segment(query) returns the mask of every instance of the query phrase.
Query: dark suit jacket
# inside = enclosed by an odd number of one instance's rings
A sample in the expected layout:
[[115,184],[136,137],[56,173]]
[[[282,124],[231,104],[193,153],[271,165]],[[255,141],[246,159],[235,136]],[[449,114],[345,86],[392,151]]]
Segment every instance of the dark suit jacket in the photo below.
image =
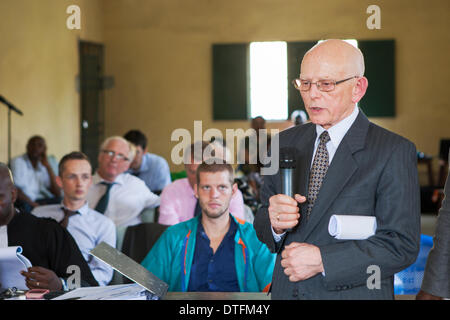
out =
[[[418,181],[416,148],[413,143],[368,121],[367,117],[360,111],[355,121],[339,145],[325,177],[320,191],[308,220],[302,215],[298,227],[286,235],[284,245],[294,242],[312,243],[320,248],[325,275],[319,274],[307,280],[291,283],[280,265],[281,251],[279,251],[273,277],[272,292],[272,299],[394,299],[393,275],[414,262],[418,254],[420,243],[420,190]],[[293,146],[297,149],[294,192],[306,196],[308,192],[308,182],[316,134],[315,124],[310,123],[283,131],[279,136],[280,148]],[[365,240],[338,240],[329,235],[328,230],[329,219],[334,214],[376,216],[377,230],[375,235]],[[262,206],[256,215],[254,226],[261,241],[267,244],[272,253],[277,250],[273,237],[268,213],[269,199],[272,195],[281,193],[281,183],[279,173],[271,176],[265,176],[261,194]],[[372,265],[379,266],[381,273],[381,289],[369,289],[367,285],[368,279],[372,274],[367,268]],[[300,212],[306,212],[306,204],[301,204]]]
[[54,220],[49,218],[39,218],[31,214],[19,212],[21,213],[15,213],[7,228],[9,246],[21,246],[23,249],[23,255],[29,259],[33,266],[40,266],[52,270],[57,276],[66,279],[72,275],[67,272],[68,266],[75,265],[80,268],[81,286],[98,286],[98,284],[71,234]]
[[445,196],[442,203],[437,220],[436,229],[433,241],[433,247],[429,253],[423,279],[421,289],[426,292],[441,297],[450,298],[450,217],[450,173],[446,180],[444,192]]

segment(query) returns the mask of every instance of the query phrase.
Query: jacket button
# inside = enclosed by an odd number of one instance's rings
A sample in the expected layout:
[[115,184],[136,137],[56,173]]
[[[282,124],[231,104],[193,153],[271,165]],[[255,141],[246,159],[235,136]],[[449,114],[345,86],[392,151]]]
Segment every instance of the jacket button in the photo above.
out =
[[294,297],[298,297],[298,289],[294,289],[292,295]]

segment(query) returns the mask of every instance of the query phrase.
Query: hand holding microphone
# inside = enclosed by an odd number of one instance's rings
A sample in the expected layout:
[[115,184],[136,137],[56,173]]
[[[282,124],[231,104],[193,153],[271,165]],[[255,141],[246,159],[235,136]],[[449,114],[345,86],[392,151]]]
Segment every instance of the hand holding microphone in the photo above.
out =
[[298,194],[294,195],[293,188],[293,172],[296,167],[296,148],[282,148],[280,151],[280,165],[281,187],[281,194],[273,196],[269,199],[269,215],[272,227],[277,234],[281,234],[287,231],[291,231],[298,223],[300,215],[297,202],[302,203],[306,202],[306,197]]
[[283,194],[273,195],[269,200],[269,208],[268,208],[270,220],[273,229],[277,234],[281,234],[292,229],[298,224],[300,216],[299,209],[297,203],[302,203],[306,201],[306,197],[302,196],[298,194],[295,194],[294,198]]

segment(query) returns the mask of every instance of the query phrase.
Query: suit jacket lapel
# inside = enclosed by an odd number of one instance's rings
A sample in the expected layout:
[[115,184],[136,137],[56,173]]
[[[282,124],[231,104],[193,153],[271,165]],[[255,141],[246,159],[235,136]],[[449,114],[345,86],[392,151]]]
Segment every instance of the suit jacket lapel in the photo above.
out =
[[[363,148],[369,124],[370,123],[361,110],[355,121],[341,142],[334,156],[323,182],[314,206],[308,220],[302,219],[302,224],[299,241],[304,241],[315,228],[322,218],[328,217],[327,211],[345,186],[358,167],[353,157],[354,153]],[[309,176],[309,166],[308,168],[308,178]],[[304,213],[306,210],[302,210]]]

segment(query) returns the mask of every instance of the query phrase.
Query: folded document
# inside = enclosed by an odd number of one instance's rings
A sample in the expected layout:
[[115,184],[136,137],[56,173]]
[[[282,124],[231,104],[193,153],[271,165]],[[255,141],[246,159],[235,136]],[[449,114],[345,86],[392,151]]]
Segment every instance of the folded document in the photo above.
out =
[[18,246],[14,246],[12,247],[0,248],[0,289],[5,289],[15,287],[20,290],[28,290],[25,281],[25,277],[20,274],[20,271],[25,271],[32,266],[31,262],[27,258],[21,254],[22,252],[22,247]]
[[344,215],[333,215],[330,219],[328,227],[329,234],[337,239],[344,240],[362,240],[366,239],[375,234],[377,226],[376,222],[376,218],[373,216]]

